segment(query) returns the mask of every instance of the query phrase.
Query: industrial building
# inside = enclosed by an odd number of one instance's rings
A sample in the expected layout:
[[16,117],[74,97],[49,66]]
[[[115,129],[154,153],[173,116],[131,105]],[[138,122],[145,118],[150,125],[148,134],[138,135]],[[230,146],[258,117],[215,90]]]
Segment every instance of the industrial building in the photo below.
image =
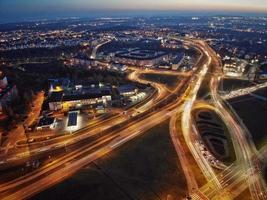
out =
[[52,111],[60,110],[62,109],[67,110],[70,108],[78,108],[84,106],[93,105],[97,105],[101,104],[107,106],[111,101],[112,100],[111,93],[109,90],[102,90],[102,91],[94,93],[80,94],[76,94],[70,95],[66,94],[63,92],[53,92],[49,98],[48,100],[49,102],[49,109]]
[[128,65],[138,66],[147,67],[151,67],[156,65],[163,61],[165,61],[169,60],[169,54],[165,52],[161,51],[143,50],[137,49],[133,49],[135,50],[123,51],[125,52],[116,53],[114,58],[115,62],[116,62]]
[[61,109],[68,110],[71,108],[80,108],[84,106],[96,105],[101,105],[106,106],[110,104],[112,99],[111,90],[110,86],[104,86],[103,84],[99,83],[94,83],[85,81],[83,82],[74,82],[70,83],[69,87],[60,91],[51,92],[48,98],[49,109],[52,111],[61,110]]
[[120,95],[125,97],[129,97],[137,94],[138,90],[138,88],[132,85],[121,85],[123,86],[119,86],[117,89]]

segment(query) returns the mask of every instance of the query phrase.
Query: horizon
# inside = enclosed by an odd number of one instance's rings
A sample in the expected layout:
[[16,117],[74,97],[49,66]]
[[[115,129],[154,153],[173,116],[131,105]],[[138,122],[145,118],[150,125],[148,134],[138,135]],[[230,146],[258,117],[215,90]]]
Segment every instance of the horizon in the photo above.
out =
[[234,11],[226,11],[204,10],[152,10],[148,11],[144,10],[103,10],[95,10],[91,11],[76,13],[77,12],[59,13],[52,13],[48,12],[42,13],[38,15],[32,15],[15,17],[6,17],[8,18],[2,17],[0,19],[0,24],[16,23],[31,22],[40,21],[59,20],[76,18],[81,19],[87,19],[85,18],[91,19],[106,18],[104,17],[110,18],[137,17],[168,17],[166,16],[173,17],[188,17],[192,16],[203,17],[208,16],[206,17],[219,16],[233,16],[252,17],[256,16],[257,17],[267,17],[267,13],[262,12]]
[[1,16],[0,23],[7,23],[29,21],[35,21],[45,19],[71,18],[72,17],[84,18],[88,17],[93,18],[101,17],[144,16],[155,16],[168,14],[173,16],[192,15],[198,15],[202,16],[207,15],[219,15],[223,14],[228,15],[244,15],[248,16],[255,15],[266,16],[267,10],[267,3],[262,0],[257,0],[251,3],[247,0],[243,1],[239,0],[229,1],[231,0],[224,0],[219,3],[215,3],[210,0],[190,0],[185,3],[180,0],[166,0],[165,2],[159,1],[145,0],[143,1],[137,0],[133,3],[128,3],[123,0],[112,0],[108,2],[101,0],[96,2],[91,0],[88,1],[80,0],[73,2],[66,0],[56,0],[38,1],[28,0],[26,3],[21,0],[15,0],[11,1],[5,0],[1,0],[0,5],[1,12],[0,15]]
[[117,0],[0,0],[0,180],[0,200],[34,199],[43,200],[153,200],[267,200],[267,0],[137,0],[131,1]]

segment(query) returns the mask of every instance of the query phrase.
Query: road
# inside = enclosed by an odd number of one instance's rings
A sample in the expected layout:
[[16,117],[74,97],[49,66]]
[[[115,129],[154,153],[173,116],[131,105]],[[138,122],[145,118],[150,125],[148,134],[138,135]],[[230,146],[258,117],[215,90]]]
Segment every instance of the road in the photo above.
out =
[[[95,145],[90,144],[86,146],[82,147],[77,147],[77,149],[64,157],[54,161],[48,168],[44,167],[45,170],[41,168],[26,176],[27,177],[22,177],[9,183],[1,184],[0,189],[1,194],[3,194],[2,199],[12,199],[25,198],[30,196],[65,179],[72,175],[78,170],[89,163],[106,154],[141,134],[158,124],[168,119],[171,114],[178,111],[166,111],[164,110],[160,112],[145,119],[134,125],[119,132],[115,132],[111,134],[105,139],[101,138],[97,144]],[[98,148],[93,151],[88,151],[95,148]],[[33,182],[35,186],[32,187]]]
[[[58,137],[48,140],[40,142],[33,142],[29,144],[15,146],[15,148],[9,150],[9,151],[6,155],[2,156],[3,160],[11,161],[15,161],[19,159],[24,159],[31,156],[31,155],[35,155],[39,153],[44,153],[50,149],[59,148],[64,146],[69,143],[76,142],[87,139],[95,135],[101,134],[101,133],[110,129],[115,125],[130,123],[132,121],[133,121],[131,116],[137,116],[147,111],[154,107],[157,108],[157,104],[166,99],[170,94],[166,89],[165,85],[154,83],[153,86],[157,91],[156,95],[146,103],[130,109],[128,110],[126,115],[122,114],[116,116],[112,118],[107,120],[101,121],[91,129],[88,130],[87,128],[82,129],[75,134],[71,135],[67,135]],[[134,72],[129,76],[130,80],[139,82],[147,84],[148,82],[138,78],[140,73]],[[178,85],[177,88],[179,88],[183,85]]]
[[[51,154],[52,156],[55,150],[61,150],[63,151],[69,148],[73,148],[72,154],[55,159],[52,164],[45,165],[44,167],[36,170],[24,176],[1,184],[0,189],[3,199],[9,199],[26,198],[70,176],[85,165],[129,141],[158,124],[168,119],[174,112],[178,112],[180,102],[177,100],[181,92],[186,85],[187,81],[183,81],[170,93],[166,88],[166,86],[154,82],[153,85],[158,91],[157,95],[152,99],[150,104],[146,104],[142,107],[143,113],[138,112],[133,109],[127,112],[127,115],[121,115],[106,123],[101,123],[91,130],[86,130],[83,134],[79,134],[68,139],[56,139],[56,141],[48,141],[44,144],[34,143],[21,148],[13,154],[6,158],[7,162],[26,159],[40,153],[47,155]],[[81,142],[89,142],[89,138],[102,132],[102,135],[98,139],[91,141],[95,143],[86,145]],[[139,77],[134,73],[130,78],[133,80],[144,83],[144,80],[139,79]],[[111,131],[115,124],[119,126],[113,131]],[[133,118],[129,117],[129,112],[131,115],[136,114]],[[92,152],[88,153],[88,149],[90,149],[93,148]],[[104,134],[105,130],[108,130],[106,134]],[[33,183],[36,187],[31,187]],[[74,158],[70,162],[70,158]]]
[[169,126],[170,133],[172,140],[173,143],[178,156],[187,182],[188,193],[191,194],[192,194],[195,192],[198,187],[198,185],[194,175],[193,171],[190,166],[190,162],[188,160],[188,155],[185,151],[184,148],[179,139],[176,123],[177,121],[177,113],[175,113],[171,118]]
[[[170,134],[187,181],[189,194],[195,199],[231,199],[237,196],[249,186],[251,194],[254,199],[260,200],[265,198],[265,190],[260,176],[255,169],[255,163],[258,159],[259,153],[251,139],[250,134],[243,123],[233,111],[222,99],[219,95],[217,90],[221,79],[221,63],[216,54],[205,42],[198,40],[186,39],[185,43],[201,52],[200,58],[197,62],[195,67],[196,69],[193,74],[182,74],[177,72],[150,70],[146,70],[139,68],[130,68],[134,71],[127,77],[131,80],[144,84],[150,83],[157,91],[155,95],[150,99],[137,107],[130,108],[126,114],[120,114],[99,122],[94,127],[82,129],[75,134],[48,140],[44,142],[35,142],[25,145],[17,145],[6,154],[4,160],[0,165],[11,163],[24,162],[33,158],[35,159],[39,156],[52,156],[51,163],[45,163],[37,169],[22,176],[0,183],[0,199],[25,199],[71,176],[84,166],[119,147],[127,142],[144,133],[156,125],[170,118]],[[202,139],[196,128],[191,114],[193,109],[197,106],[209,107],[208,103],[199,104],[197,97],[203,82],[210,75],[209,87],[211,98],[211,103],[210,108],[215,110],[227,125],[230,131],[237,156],[237,161],[219,173],[215,172],[213,167],[207,160],[195,143]],[[179,121],[182,132],[187,145],[198,166],[207,180],[207,184],[199,188],[193,172],[189,165],[184,149],[177,136],[177,120]],[[139,77],[142,73],[170,74],[184,77],[175,88],[171,90],[162,84],[150,82]]]
[[[207,74],[211,64],[211,58],[206,50],[202,46],[197,43],[194,44],[199,46],[198,48],[202,50],[202,51],[206,55],[207,59],[206,63],[203,65],[198,74],[198,75],[190,85],[191,89],[185,97],[185,101],[183,107],[184,107],[184,111],[182,115],[181,125],[185,140],[189,148],[199,167],[202,171],[207,180],[213,180],[211,181],[210,182],[210,187],[216,190],[217,189],[221,189],[222,187],[211,165],[210,164],[199,149],[195,144],[196,141],[198,141],[200,136],[197,132],[196,128],[192,127],[192,117],[191,113],[192,113],[193,106],[196,100],[199,89],[200,91],[201,85],[202,83]],[[227,199],[227,196],[225,196],[224,199]]]
[[222,67],[221,63],[216,54],[210,47],[207,47],[207,50],[211,56],[214,61],[216,67],[215,71],[217,76],[213,76],[210,82],[211,94],[213,102],[216,107],[222,114],[224,121],[228,126],[231,129],[233,141],[235,148],[240,147],[239,151],[236,150],[237,158],[240,163],[239,167],[243,167],[244,170],[249,172],[250,176],[248,181],[251,195],[253,199],[257,199],[258,200],[266,198],[266,190],[261,175],[258,173],[254,173],[255,169],[255,166],[252,160],[253,155],[257,154],[257,150],[250,134],[247,128],[242,121],[229,105],[225,102],[223,100],[218,93],[218,88],[222,75],[221,71]]
[[95,47],[93,48],[90,58],[92,59],[96,59],[97,52],[100,47],[112,41],[111,39],[103,42],[102,42]]
[[[251,195],[253,199],[266,199],[266,190],[261,175],[258,173],[254,173],[255,169],[255,166],[252,160],[253,155],[257,155],[257,151],[250,134],[248,130],[239,117],[235,113],[227,103],[223,101],[218,92],[219,83],[220,83],[222,75],[221,71],[222,67],[221,63],[216,54],[210,47],[202,42],[202,46],[206,46],[206,50],[209,54],[215,67],[214,74],[211,78],[210,83],[210,90],[213,103],[221,117],[227,126],[230,131],[235,149],[237,160],[238,161],[234,164],[238,166],[237,170],[232,170],[233,174],[232,176],[224,181],[227,185],[223,187],[228,189],[222,194],[228,194],[228,192],[233,194],[236,193],[236,190],[230,190],[229,187],[234,185],[238,183],[244,186],[244,179],[248,173],[248,182],[250,190]],[[239,191],[243,191],[244,187]],[[231,179],[233,183],[231,185]]]
[[267,83],[261,83],[263,84],[258,84],[254,86],[244,88],[236,90],[234,90],[227,94],[222,95],[222,98],[226,100],[231,99],[238,97],[247,95],[252,93],[260,89],[266,88],[267,87]]
[[[194,41],[187,41],[187,44],[190,44],[190,46],[196,46],[201,51],[203,56],[205,57],[204,62],[200,62],[200,65],[194,77],[192,77],[188,88],[184,94],[182,98],[184,103],[181,106],[183,111],[179,117],[180,119],[180,124],[186,143],[199,167],[207,180],[212,180],[209,187],[216,189],[222,189],[222,186],[219,181],[212,167],[209,162],[205,159],[200,150],[196,147],[195,142],[199,140],[199,136],[195,128],[192,128],[192,122],[191,113],[199,91],[202,83],[208,72],[211,64],[211,58],[206,50],[200,45]],[[192,176],[192,172],[187,172],[189,171],[184,170],[187,178],[187,182],[189,187],[189,194],[192,195],[193,189],[197,190],[197,197],[201,199],[206,199],[205,195],[198,191],[198,187],[194,180]],[[170,130],[175,130],[175,125],[172,120],[172,125],[170,125]],[[176,141],[173,139],[175,147],[180,148]],[[178,154],[180,159],[183,158]],[[227,199],[226,195],[223,199]],[[173,133],[170,134],[173,135]]]
[[[221,62],[218,58],[216,54],[205,42],[197,40],[189,40],[188,43],[194,43],[193,45],[197,45],[199,50],[203,51],[206,55],[208,59],[207,63],[203,65],[203,67],[191,86],[191,90],[185,96],[184,111],[181,116],[182,118],[181,125],[185,140],[191,152],[203,173],[209,182],[200,190],[201,195],[197,192],[191,196],[195,199],[231,199],[235,196],[239,195],[247,186],[247,182],[250,187],[250,191],[253,199],[266,199],[266,190],[261,176],[259,173],[255,173],[255,166],[252,161],[252,157],[257,154],[255,146],[247,129],[240,119],[229,106],[225,106],[226,103],[224,102],[218,93],[218,88],[222,74],[221,72],[222,68]],[[197,94],[201,86],[203,78],[212,72],[210,78],[210,92],[215,109],[218,112],[230,131],[232,136],[233,142],[237,156],[237,162],[225,170],[218,176],[199,150],[195,147],[194,142],[201,138],[191,118],[191,113],[195,103]],[[192,178],[187,178],[189,185],[192,181]],[[186,177],[189,177],[189,173],[188,173]]]

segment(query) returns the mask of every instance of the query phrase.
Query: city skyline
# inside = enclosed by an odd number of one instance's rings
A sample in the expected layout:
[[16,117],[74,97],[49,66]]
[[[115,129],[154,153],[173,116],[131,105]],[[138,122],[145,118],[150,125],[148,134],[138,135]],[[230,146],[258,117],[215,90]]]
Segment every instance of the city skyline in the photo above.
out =
[[231,1],[229,0],[224,0],[219,2],[215,2],[211,0],[191,0],[186,2],[179,0],[167,0],[163,2],[159,0],[153,1],[151,0],[128,2],[124,0],[114,0],[106,2],[105,0],[96,1],[90,0],[87,1],[83,0],[74,1],[64,0],[59,0],[35,1],[31,0],[27,1],[17,0],[12,1],[2,0],[0,3],[1,12],[0,14],[1,18],[0,22],[13,22],[46,18],[55,19],[53,18],[68,17],[90,17],[94,16],[98,17],[107,16],[130,15],[148,15],[167,14],[178,15],[176,14],[184,15],[189,13],[204,14],[245,14],[265,14],[267,10],[267,2],[262,0],[251,1],[247,0],[242,1],[238,0]]
[[[93,199],[98,200],[149,200],[153,199],[172,200],[267,200],[267,47],[267,12],[258,12],[266,7],[265,1],[256,1],[254,6],[248,1],[234,0],[228,1],[193,0],[183,4],[181,0],[154,0],[135,1],[127,4],[120,0],[92,1],[34,0],[15,1],[0,0],[0,173],[0,200],[9,200],[35,199],[42,200],[58,199],[71,200]],[[257,13],[251,9],[261,5]]]

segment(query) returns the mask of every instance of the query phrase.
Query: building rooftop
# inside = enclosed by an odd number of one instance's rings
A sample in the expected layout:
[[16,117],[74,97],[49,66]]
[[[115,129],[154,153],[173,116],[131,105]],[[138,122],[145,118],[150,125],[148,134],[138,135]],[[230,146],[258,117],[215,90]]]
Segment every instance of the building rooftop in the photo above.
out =
[[63,96],[63,92],[62,91],[60,92],[52,92],[48,99],[48,102],[60,102],[61,101]]
[[100,83],[99,81],[93,80],[74,80],[76,81],[72,81],[72,85],[78,86],[76,85],[81,85],[85,87],[87,86],[94,87],[99,87]]
[[145,50],[135,50],[131,51],[128,51],[120,53],[118,53],[117,52],[116,57],[126,58],[129,59],[144,60],[148,60],[157,58],[162,56],[167,55],[167,53],[162,51]]
[[101,98],[101,97],[111,95],[111,91],[109,90],[102,90],[99,92],[92,93],[80,94],[64,95],[63,94],[62,101],[69,101],[84,100],[88,99]]
[[133,85],[127,84],[129,85],[124,85],[120,86],[117,88],[120,94],[121,93],[131,92],[137,89],[137,87]]
[[54,117],[44,117],[39,120],[38,127],[48,126],[54,123],[55,119]]
[[58,87],[67,88],[69,86],[70,82],[71,81],[67,78],[62,78],[58,79],[50,79],[48,80],[50,84],[51,88],[52,86],[54,90],[57,86]]
[[69,112],[68,117],[68,125],[67,126],[69,127],[78,125],[77,124],[78,112]]

